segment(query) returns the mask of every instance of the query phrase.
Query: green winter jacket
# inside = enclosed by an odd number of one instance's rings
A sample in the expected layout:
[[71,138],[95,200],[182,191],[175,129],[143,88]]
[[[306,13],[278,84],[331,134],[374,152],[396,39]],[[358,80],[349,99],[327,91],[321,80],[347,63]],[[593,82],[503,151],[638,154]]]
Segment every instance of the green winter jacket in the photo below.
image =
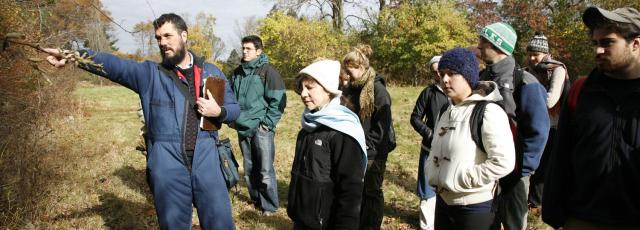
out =
[[286,97],[284,83],[279,73],[273,66],[268,63],[268,57],[263,53],[253,60],[248,62],[242,62],[240,66],[235,69],[230,80],[232,85],[233,90],[240,106],[241,113],[234,125],[238,133],[239,137],[250,137],[254,135],[258,127],[262,125],[270,130],[275,130],[277,124],[281,117],[286,105]]

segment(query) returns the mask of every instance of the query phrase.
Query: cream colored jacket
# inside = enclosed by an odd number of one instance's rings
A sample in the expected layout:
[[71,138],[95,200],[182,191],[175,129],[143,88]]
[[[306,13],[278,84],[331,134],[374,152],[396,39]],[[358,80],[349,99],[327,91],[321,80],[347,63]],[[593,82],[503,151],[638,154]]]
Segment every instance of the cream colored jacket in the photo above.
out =
[[469,205],[487,201],[493,199],[493,193],[497,180],[507,175],[515,168],[515,148],[507,116],[503,109],[494,103],[490,103],[486,106],[481,130],[483,143],[487,152],[483,152],[475,143],[471,137],[469,120],[473,109],[477,101],[482,100],[498,101],[502,100],[496,83],[482,80],[473,94],[458,104],[450,106],[442,115],[435,128],[431,152],[427,162],[426,169],[430,184],[448,205]]

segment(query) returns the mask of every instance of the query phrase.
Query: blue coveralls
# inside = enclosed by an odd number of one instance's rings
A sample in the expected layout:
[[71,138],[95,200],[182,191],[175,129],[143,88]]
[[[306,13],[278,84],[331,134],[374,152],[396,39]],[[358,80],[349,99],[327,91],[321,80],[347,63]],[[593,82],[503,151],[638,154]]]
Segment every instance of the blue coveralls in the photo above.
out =
[[[89,67],[80,66],[91,72],[107,78],[128,88],[139,94],[148,131],[147,138],[148,155],[147,166],[150,176],[150,182],[159,223],[161,229],[190,229],[192,225],[192,204],[197,208],[201,226],[205,229],[234,229],[228,192],[221,172],[216,144],[218,137],[217,132],[199,130],[191,170],[185,162],[183,138],[185,131],[187,106],[190,105],[188,99],[182,94],[174,81],[177,76],[168,74],[173,72],[161,71],[158,63],[147,61],[140,63],[108,54],[87,50],[88,55],[92,56],[95,63],[103,65],[103,73]],[[222,121],[227,124],[233,121],[240,115],[240,109],[224,74],[216,67],[193,55],[195,64],[203,69],[202,78],[218,76],[226,81],[224,103],[217,102],[226,109],[226,116]],[[187,81],[179,79],[179,83],[187,85]]]

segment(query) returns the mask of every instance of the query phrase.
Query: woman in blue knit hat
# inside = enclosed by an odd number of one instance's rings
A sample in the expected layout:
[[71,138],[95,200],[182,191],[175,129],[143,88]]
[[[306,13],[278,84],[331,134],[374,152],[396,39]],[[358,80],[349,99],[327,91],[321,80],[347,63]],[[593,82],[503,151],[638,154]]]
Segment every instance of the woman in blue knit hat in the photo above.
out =
[[501,107],[494,103],[487,103],[483,113],[482,124],[480,128],[481,147],[472,138],[471,124],[470,120],[474,107],[481,101],[496,102],[502,100],[496,83],[489,81],[478,81],[478,63],[473,52],[463,48],[455,48],[444,53],[439,63],[439,70],[444,91],[450,99],[451,105],[442,115],[436,127],[431,152],[426,165],[429,184],[435,188],[437,195],[435,225],[435,229],[489,229],[493,221],[494,216],[492,209],[495,188],[499,179],[512,171],[515,164],[515,150],[507,115]]

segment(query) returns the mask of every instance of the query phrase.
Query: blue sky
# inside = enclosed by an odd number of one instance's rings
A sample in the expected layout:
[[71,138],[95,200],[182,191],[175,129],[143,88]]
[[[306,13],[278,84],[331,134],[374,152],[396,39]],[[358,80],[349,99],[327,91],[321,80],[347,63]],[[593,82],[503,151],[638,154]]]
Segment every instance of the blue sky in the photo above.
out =
[[[260,0],[184,0],[177,1],[160,0],[102,0],[103,5],[111,14],[114,20],[128,30],[132,31],[135,24],[139,22],[152,20],[164,13],[172,12],[181,15],[185,13],[193,17],[200,12],[204,12],[216,16],[216,32],[218,36],[222,38],[226,45],[230,48],[236,43],[240,42],[235,34],[236,22],[242,24],[246,18],[251,16],[264,17],[272,7],[274,3],[270,1]],[[122,52],[133,53],[137,48],[132,35],[126,32],[114,25],[115,30],[118,41],[116,45]]]

